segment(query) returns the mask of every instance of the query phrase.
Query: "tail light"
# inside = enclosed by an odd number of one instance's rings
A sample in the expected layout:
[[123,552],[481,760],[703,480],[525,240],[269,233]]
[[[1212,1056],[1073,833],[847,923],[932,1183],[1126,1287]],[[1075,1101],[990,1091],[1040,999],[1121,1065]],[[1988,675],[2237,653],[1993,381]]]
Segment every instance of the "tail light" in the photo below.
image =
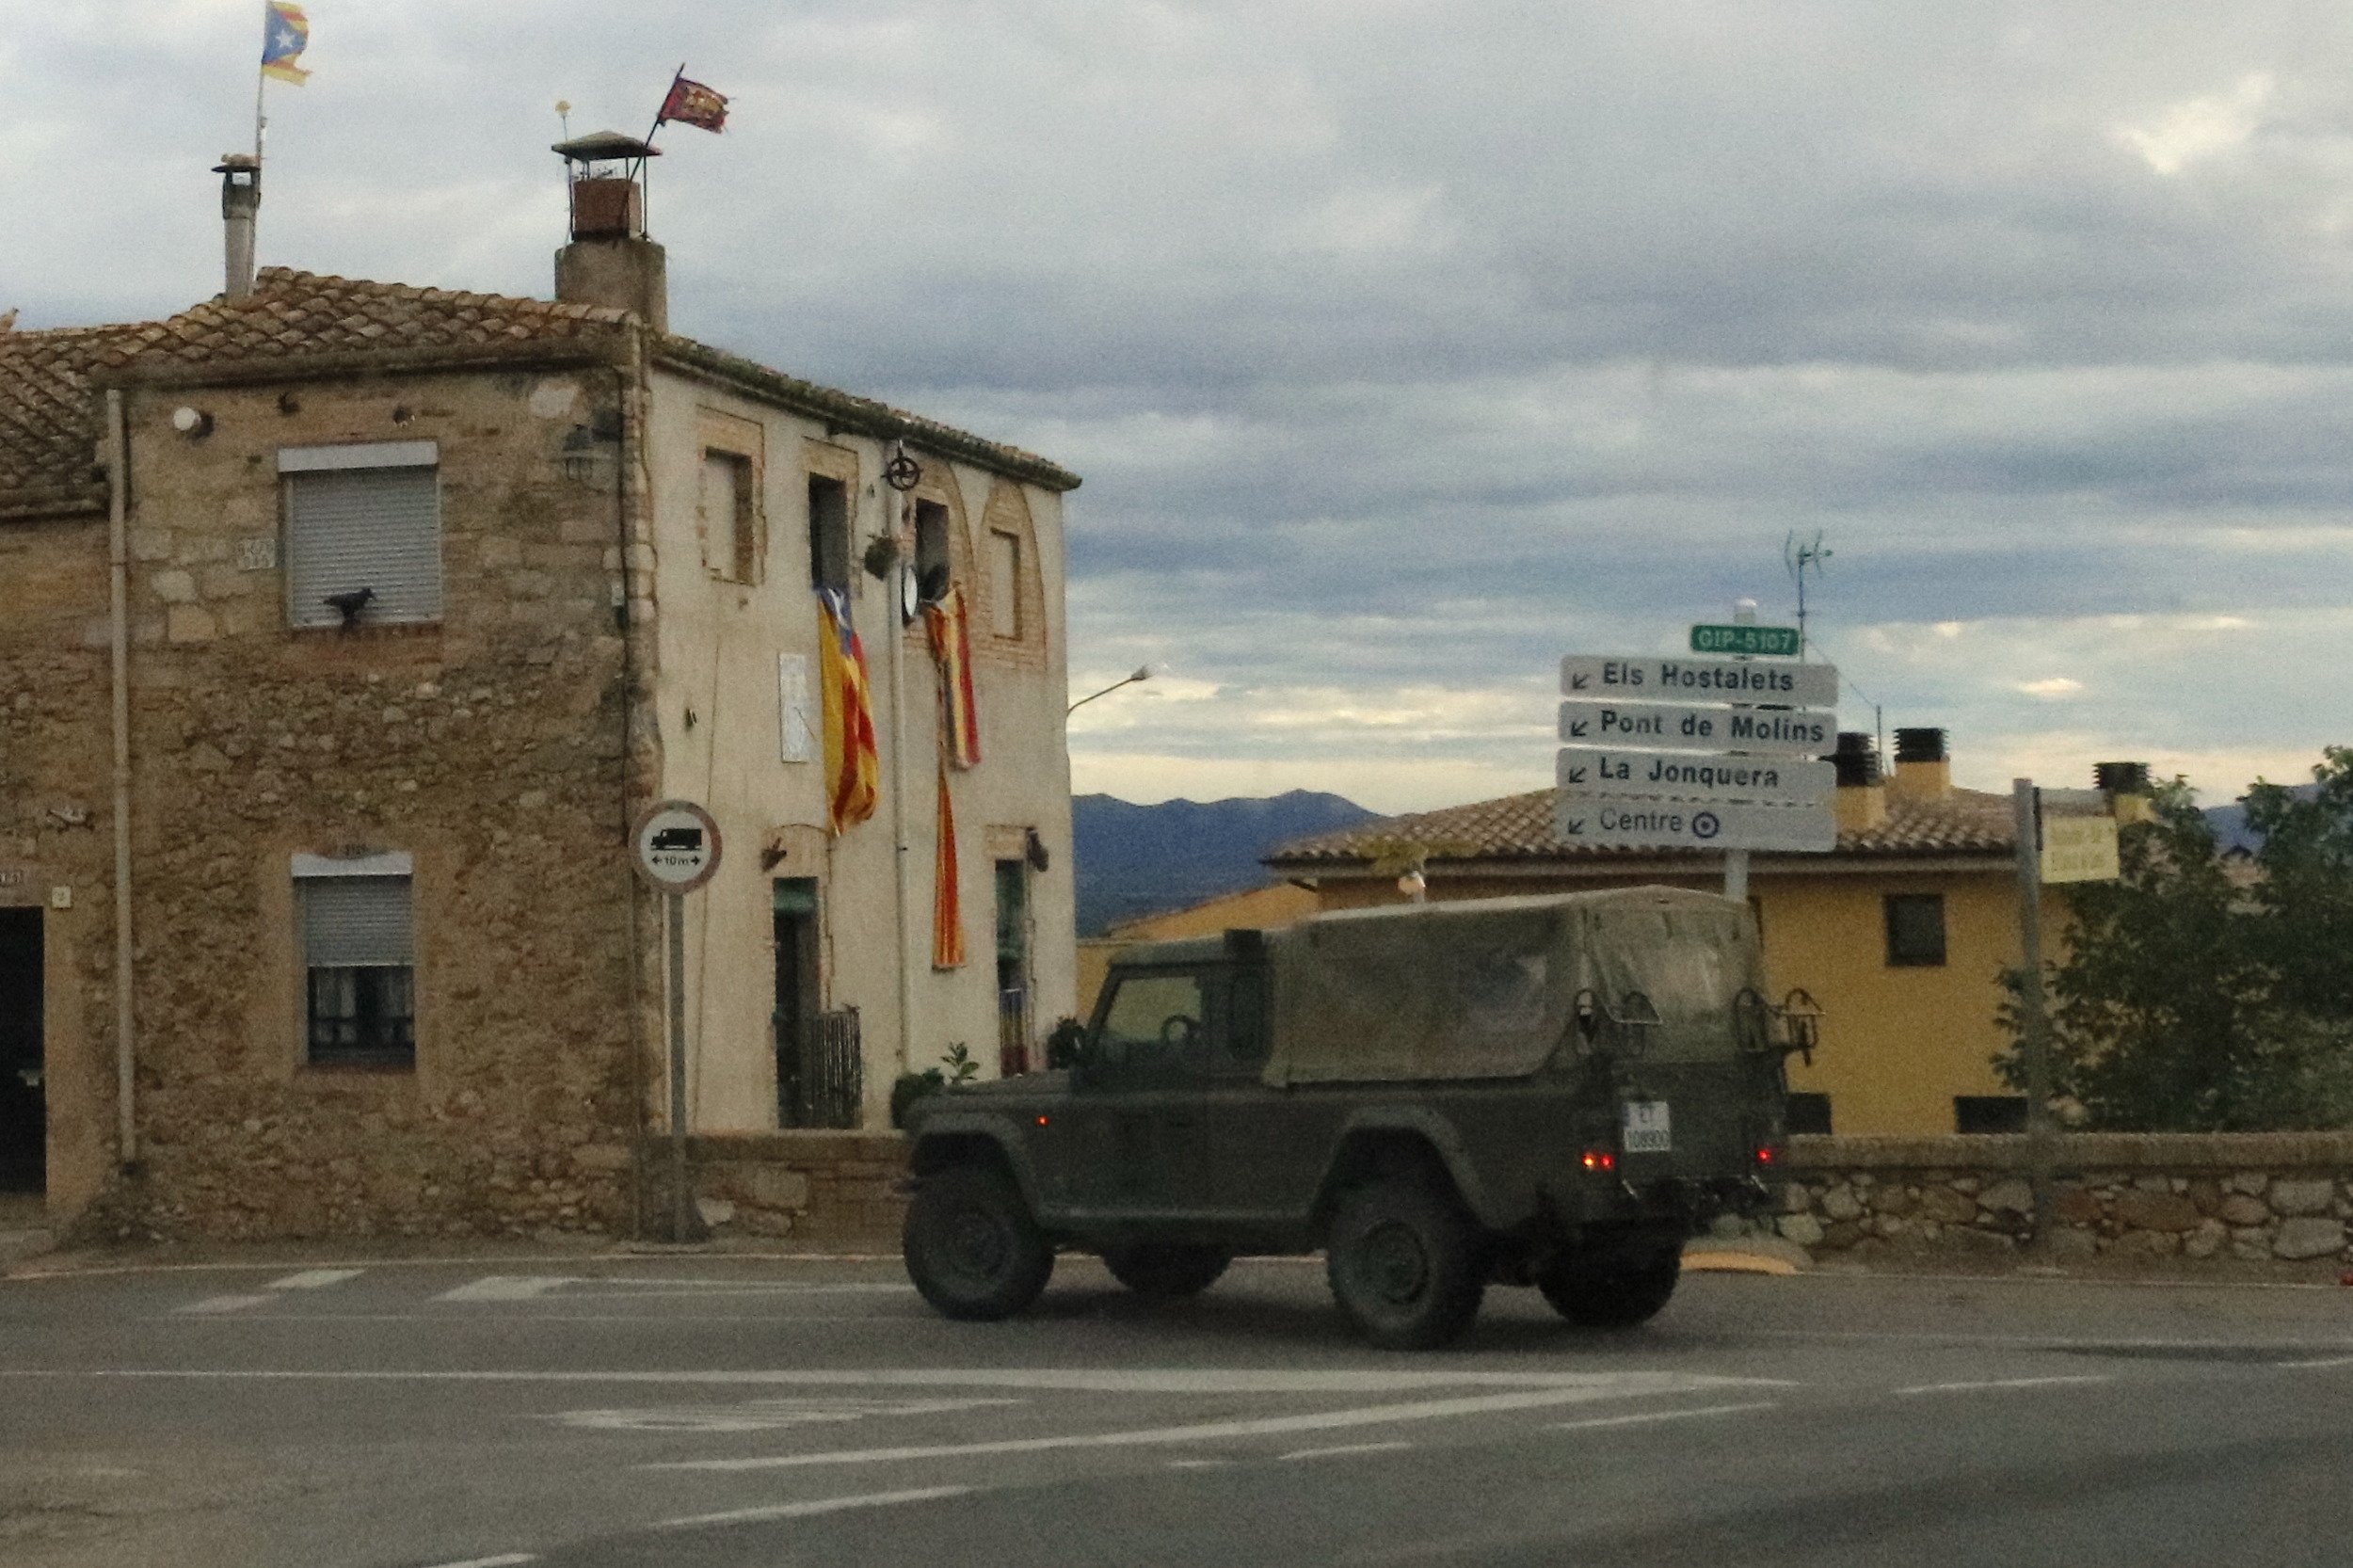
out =
[[1579,1163],[1585,1171],[1602,1174],[1614,1173],[1617,1167],[1617,1157],[1614,1151],[1589,1149],[1582,1153]]
[[1758,1145],[1754,1152],[1754,1162],[1761,1167],[1773,1167],[1779,1163],[1781,1157],[1780,1151],[1773,1145]]

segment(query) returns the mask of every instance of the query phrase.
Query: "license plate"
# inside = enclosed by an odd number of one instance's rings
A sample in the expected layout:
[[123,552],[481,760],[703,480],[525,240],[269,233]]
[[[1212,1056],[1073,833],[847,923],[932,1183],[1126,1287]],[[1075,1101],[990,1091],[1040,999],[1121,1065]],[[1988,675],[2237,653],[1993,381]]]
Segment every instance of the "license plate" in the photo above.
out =
[[1622,1139],[1624,1147],[1627,1153],[1664,1153],[1672,1150],[1670,1109],[1667,1101],[1625,1102],[1622,1110]]

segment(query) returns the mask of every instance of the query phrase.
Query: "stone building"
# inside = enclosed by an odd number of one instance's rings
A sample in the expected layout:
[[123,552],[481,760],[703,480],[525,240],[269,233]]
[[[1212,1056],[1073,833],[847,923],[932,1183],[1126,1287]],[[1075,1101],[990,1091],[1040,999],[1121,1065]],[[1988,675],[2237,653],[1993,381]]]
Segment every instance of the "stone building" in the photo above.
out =
[[[626,137],[568,143],[575,200],[552,302],[358,281],[279,268],[241,276],[259,172],[236,159],[223,168],[231,255],[225,294],[159,322],[0,334],[0,1180],[43,1182],[56,1222],[230,1236],[629,1227],[645,1202],[637,1157],[668,1105],[661,904],[631,872],[630,824],[651,801],[686,796],[714,813],[726,849],[718,878],[686,902],[687,1104],[697,1135],[882,1125],[892,1077],[962,1042],[991,1070],[1071,1007],[1074,966],[1064,701],[1063,499],[1077,477],[1036,456],[769,369],[667,331],[663,250],[644,235]],[[878,768],[871,815],[837,825],[824,776],[826,587],[864,644]],[[966,603],[979,757],[945,760],[942,690],[922,605]],[[952,805],[964,962],[934,962],[942,801]]]

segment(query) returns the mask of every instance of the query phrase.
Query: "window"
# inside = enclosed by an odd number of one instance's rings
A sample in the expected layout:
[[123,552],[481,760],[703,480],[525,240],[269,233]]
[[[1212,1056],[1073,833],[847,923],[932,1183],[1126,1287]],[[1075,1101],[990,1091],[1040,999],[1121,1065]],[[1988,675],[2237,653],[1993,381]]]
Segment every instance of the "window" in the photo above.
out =
[[1824,1093],[1792,1092],[1785,1096],[1785,1131],[1793,1135],[1830,1135],[1833,1131],[1831,1096]]
[[1201,981],[1196,974],[1131,974],[1119,982],[1105,1011],[1099,1051],[1103,1064],[1133,1073],[1178,1069],[1187,1064],[1203,1031],[1207,1009]]
[[936,502],[917,501],[915,507],[915,570],[922,600],[935,603],[945,596],[952,581],[949,513],[945,505]]
[[1026,1071],[1031,1023],[1029,890],[1026,860],[995,860],[997,979],[999,993],[1000,1072],[1009,1075]]
[[1941,894],[1888,895],[1884,900],[1887,964],[1892,967],[1939,967],[1946,963],[1946,948],[1944,900]]
[[808,484],[811,585],[847,595],[851,586],[850,525],[847,487],[839,479],[811,474]]
[[297,855],[295,864],[306,982],[307,1059],[312,1064],[413,1066],[415,1047],[414,963],[409,856],[385,854],[353,861]]
[[347,624],[434,622],[443,612],[437,444],[428,440],[281,449],[277,460],[284,489],[285,567],[290,624],[298,627],[340,627]]
[[750,584],[758,581],[759,552],[757,508],[757,473],[752,458],[731,451],[705,450],[701,484],[701,510],[709,557],[719,563],[722,575],[736,583]]
[[1000,638],[1017,639],[1022,633],[1019,607],[1021,568],[1020,540],[1016,535],[994,531],[990,535],[990,610],[992,633]]
[[2027,1099],[2022,1096],[1960,1096],[1954,1097],[1955,1131],[1963,1134],[1991,1134],[2022,1133],[2026,1130]]

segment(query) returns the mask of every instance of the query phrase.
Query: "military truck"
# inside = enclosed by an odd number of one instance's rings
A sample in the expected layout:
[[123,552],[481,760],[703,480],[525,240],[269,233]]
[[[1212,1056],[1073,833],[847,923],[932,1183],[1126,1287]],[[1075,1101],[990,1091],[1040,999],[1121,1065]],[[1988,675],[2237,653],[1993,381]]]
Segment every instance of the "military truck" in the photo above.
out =
[[1096,1253],[1121,1283],[1147,1296],[1182,1297],[1208,1288],[1236,1256],[1326,1254],[1329,1286],[1342,1312],[1376,1345],[1419,1349],[1448,1343],[1469,1325],[1489,1285],[1531,1286],[1575,1324],[1632,1327],[1661,1310],[1677,1284],[1683,1242],[1722,1213],[1754,1213],[1771,1204],[1784,1154],[1785,1055],[1811,1048],[1814,1012],[1801,994],[1769,1005],[1753,917],[1745,904],[1705,893],[1648,888],[1328,912],[1288,928],[1137,945],[1115,960],[1071,1066],[931,1095],[909,1112],[913,1175],[903,1248],[910,1277],[931,1305],[952,1319],[1001,1320],[1036,1301],[1062,1250]]

